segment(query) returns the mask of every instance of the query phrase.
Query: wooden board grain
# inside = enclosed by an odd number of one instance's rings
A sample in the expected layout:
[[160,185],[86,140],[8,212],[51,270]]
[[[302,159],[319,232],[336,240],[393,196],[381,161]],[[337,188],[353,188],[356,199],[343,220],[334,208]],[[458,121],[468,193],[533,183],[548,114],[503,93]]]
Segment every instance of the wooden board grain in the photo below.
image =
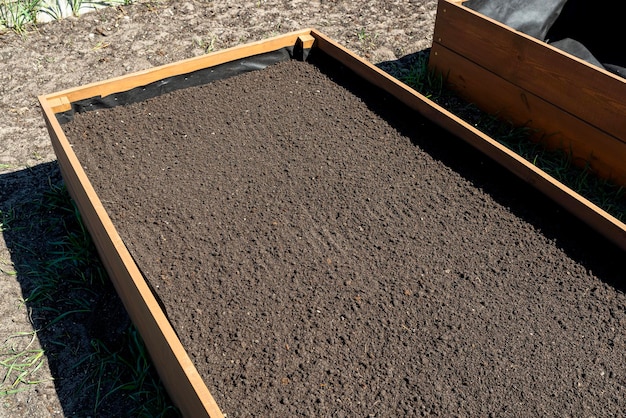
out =
[[[545,100],[600,129],[626,143],[626,122],[623,116],[626,112],[626,80],[526,35],[511,29],[462,5],[446,0],[440,0],[437,15],[433,41],[472,61],[513,84]],[[489,94],[488,88],[484,94]]]
[[484,111],[511,122],[516,125],[528,127],[536,140],[551,149],[562,149],[570,152],[574,163],[581,167],[588,166],[598,176],[612,180],[616,183],[626,185],[626,143],[587,122],[560,108],[543,98],[523,89],[472,61],[458,54],[438,43],[434,43],[431,51],[430,66],[437,71],[443,73],[449,86],[467,100],[475,104]]

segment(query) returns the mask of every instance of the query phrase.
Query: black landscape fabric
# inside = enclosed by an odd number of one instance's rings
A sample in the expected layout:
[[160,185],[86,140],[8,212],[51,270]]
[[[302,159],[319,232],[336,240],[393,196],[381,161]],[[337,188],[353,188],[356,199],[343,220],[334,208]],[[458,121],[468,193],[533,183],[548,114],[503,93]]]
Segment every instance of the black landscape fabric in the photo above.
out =
[[70,110],[56,114],[57,120],[62,124],[70,122],[77,111],[78,113],[140,102],[179,89],[206,84],[216,80],[224,79],[251,71],[262,69],[275,63],[293,59],[306,60],[311,49],[303,49],[300,45],[294,47],[287,47],[276,50],[228,62],[186,74],[179,75],[163,79],[144,86],[139,87],[123,92],[112,94],[105,97],[98,96],[73,102]]
[[595,65],[606,69],[622,77],[626,77],[626,54],[620,41],[623,37],[623,27],[620,21],[623,17],[621,3],[616,1],[560,0],[469,0],[463,4],[469,8],[496,20],[512,28],[545,42]]

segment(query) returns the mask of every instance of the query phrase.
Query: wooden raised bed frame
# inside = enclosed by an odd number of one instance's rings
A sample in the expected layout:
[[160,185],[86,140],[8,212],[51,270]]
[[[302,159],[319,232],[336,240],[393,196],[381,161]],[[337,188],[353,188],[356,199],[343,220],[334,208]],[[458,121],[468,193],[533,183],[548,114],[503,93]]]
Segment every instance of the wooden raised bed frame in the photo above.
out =
[[622,186],[626,185],[626,80],[536,39],[508,27],[462,5],[462,1],[439,0],[429,67],[443,75],[450,87],[488,113],[496,114],[518,125],[526,125],[536,132],[535,137],[551,148],[560,148],[571,153],[574,162],[580,166],[589,166],[598,176],[609,179]]
[[74,101],[126,91],[156,81],[258,54],[273,51],[297,44],[320,49],[371,83],[382,88],[422,115],[473,145],[551,197],[626,250],[626,226],[541,171],[534,166],[473,127],[315,30],[306,29],[265,40],[104,81],[38,97],[65,182],[72,197],[76,202],[109,275],[132,320],[140,332],[161,378],[172,399],[186,417],[223,417],[222,413],[189,357],[102,205],[54,114],[69,110]]

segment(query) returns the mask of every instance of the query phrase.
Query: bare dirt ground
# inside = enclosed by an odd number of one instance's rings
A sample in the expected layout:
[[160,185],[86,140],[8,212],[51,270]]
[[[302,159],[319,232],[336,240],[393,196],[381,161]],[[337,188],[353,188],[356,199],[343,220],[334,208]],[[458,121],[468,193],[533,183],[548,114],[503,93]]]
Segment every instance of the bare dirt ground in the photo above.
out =
[[[306,27],[315,27],[372,62],[393,61],[430,47],[436,11],[436,0],[365,0],[361,1],[325,0],[320,1],[284,0],[229,1],[228,0],[182,2],[164,1],[141,2],[128,6],[106,9],[83,16],[42,25],[21,36],[9,31],[0,32],[0,208],[4,213],[17,205],[27,212],[33,201],[42,198],[51,184],[59,184],[60,180],[49,138],[38,108],[37,96],[136,71]],[[73,366],[61,363],[54,349],[46,348],[47,358],[35,377],[42,382],[31,386],[20,392],[0,399],[0,416],[18,417],[74,416],[80,409],[70,390],[59,391],[59,370]],[[25,286],[14,263],[14,257],[0,234],[0,344],[20,333],[31,333],[36,320],[23,302]],[[88,339],[99,321],[77,324],[72,340]],[[45,218],[39,218],[39,229],[24,228],[23,238],[38,239],[32,232],[45,227]],[[33,208],[24,219],[41,215]],[[29,349],[37,349],[41,343],[35,339]],[[54,233],[47,231],[46,239],[54,241]],[[32,257],[47,258],[47,254],[33,254]],[[55,359],[55,366],[50,368],[50,359]],[[111,417],[120,412],[111,409]],[[77,358],[68,357],[65,361],[70,362]],[[15,242],[10,248],[15,254]]]

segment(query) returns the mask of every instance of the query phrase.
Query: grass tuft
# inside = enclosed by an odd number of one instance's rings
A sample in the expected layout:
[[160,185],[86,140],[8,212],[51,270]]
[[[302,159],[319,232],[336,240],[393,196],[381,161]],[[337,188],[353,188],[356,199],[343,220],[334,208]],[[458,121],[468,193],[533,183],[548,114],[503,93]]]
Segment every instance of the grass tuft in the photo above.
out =
[[126,397],[132,400],[135,405],[130,412],[130,416],[143,416],[158,417],[175,416],[179,413],[176,408],[165,402],[166,396],[160,382],[154,379],[152,368],[144,343],[135,327],[130,327],[126,333],[126,347],[128,351],[112,351],[105,343],[98,339],[94,339],[90,342],[94,352],[76,365],[77,367],[88,361],[93,362],[93,357],[97,358],[96,363],[98,367],[91,368],[85,379],[85,383],[94,387],[97,394],[93,407],[93,413],[98,414],[105,402],[116,397]]
[[436,73],[428,69],[428,61],[429,57],[428,53],[423,52],[419,52],[414,61],[407,68],[399,67],[395,67],[395,76],[403,82],[417,91],[429,98],[437,99],[443,95],[444,81],[443,76]]
[[[32,315],[33,326],[37,332],[16,334],[0,348],[0,396],[9,396],[39,383],[37,372],[47,360],[57,381],[64,382],[56,387],[66,412],[79,416],[180,416],[179,412],[172,404],[152,364],[145,346],[136,329],[130,322],[97,255],[95,247],[75,205],[63,183],[51,181],[47,190],[38,194],[33,200],[16,206],[0,214],[0,225],[7,239],[11,241],[15,269],[26,296],[22,302]],[[44,349],[33,349],[33,343],[37,337]]]
[[47,16],[53,20],[59,20],[68,16],[68,13],[74,16],[78,16],[87,10],[110,6],[125,5],[133,4],[133,0],[96,0],[92,1],[84,0],[0,0],[0,28],[4,27],[9,28],[20,34],[25,34],[28,27],[38,23],[38,15],[42,14]]
[[[36,330],[31,332],[23,332],[14,334],[8,338],[0,348],[0,365],[2,368],[0,384],[0,397],[11,395],[26,390],[26,386],[34,385],[43,382],[35,377],[38,371],[43,365],[45,361],[43,349],[31,348],[37,336]],[[26,344],[23,343],[26,338]]]
[[20,34],[24,34],[28,25],[33,24],[37,22],[37,14],[41,7],[42,0],[20,0],[16,1],[12,0],[0,0],[0,27],[4,26],[11,29]]

